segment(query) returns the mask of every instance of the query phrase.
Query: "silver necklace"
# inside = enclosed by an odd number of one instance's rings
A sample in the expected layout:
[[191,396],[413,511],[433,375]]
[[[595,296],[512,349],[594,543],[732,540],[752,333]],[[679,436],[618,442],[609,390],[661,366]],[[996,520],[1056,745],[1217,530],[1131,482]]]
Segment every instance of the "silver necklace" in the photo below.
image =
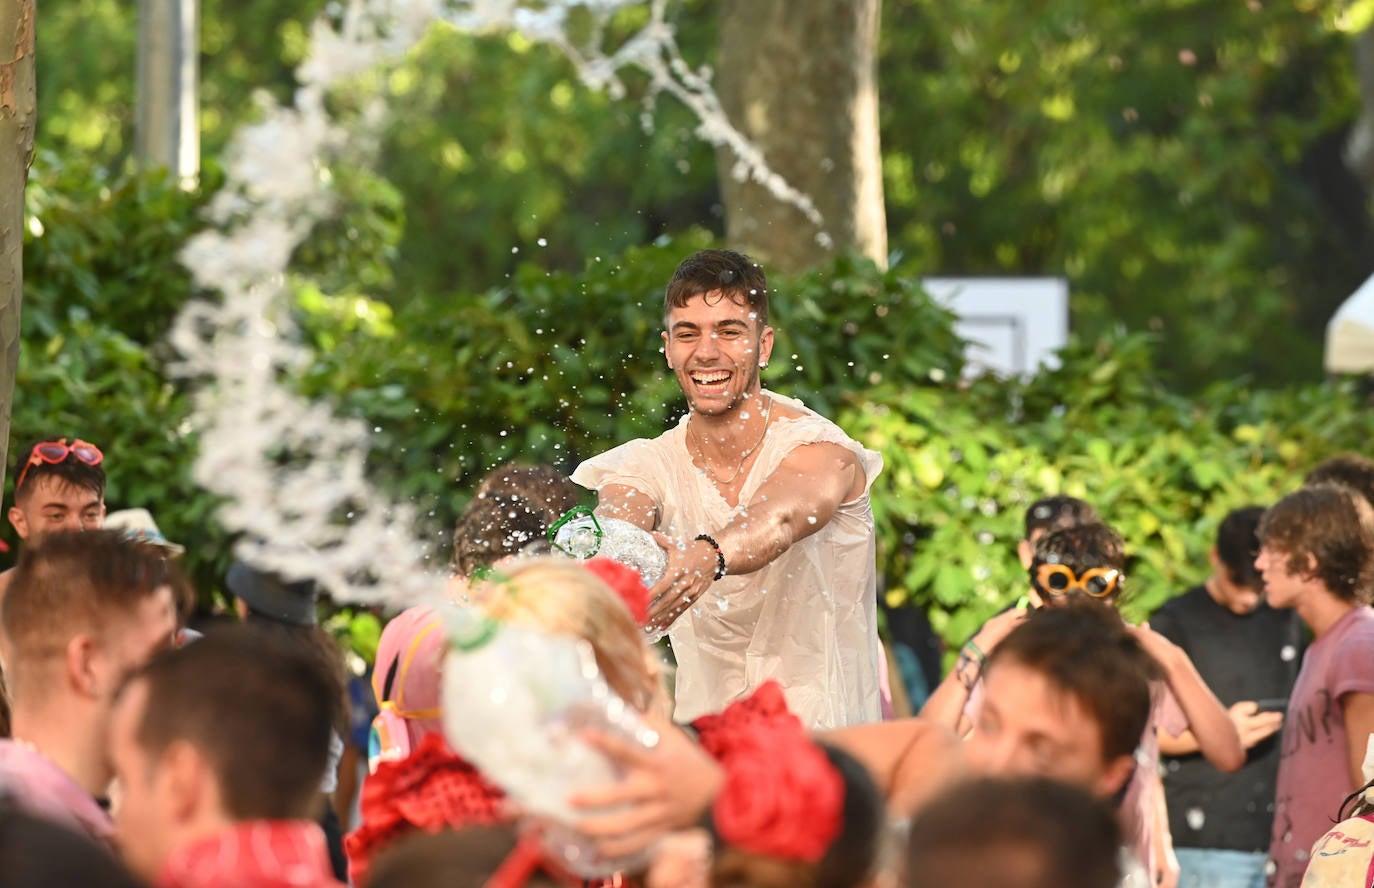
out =
[[745,463],[755,450],[759,447],[766,436],[771,418],[772,399],[767,397],[764,409],[764,425],[759,437],[741,456],[735,469],[728,478],[723,479],[717,476],[712,469],[702,449],[699,436],[694,432],[690,422],[688,426],[688,431],[698,458],[702,465],[703,469],[716,484],[729,486],[738,477]]

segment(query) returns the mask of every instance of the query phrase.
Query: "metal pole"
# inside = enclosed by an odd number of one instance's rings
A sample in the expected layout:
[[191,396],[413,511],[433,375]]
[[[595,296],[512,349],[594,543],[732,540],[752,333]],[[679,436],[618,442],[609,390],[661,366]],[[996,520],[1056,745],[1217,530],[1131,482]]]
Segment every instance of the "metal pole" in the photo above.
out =
[[186,185],[193,184],[199,171],[198,86],[199,64],[199,0],[139,0],[138,87],[135,149],[139,164],[144,167],[164,166]]

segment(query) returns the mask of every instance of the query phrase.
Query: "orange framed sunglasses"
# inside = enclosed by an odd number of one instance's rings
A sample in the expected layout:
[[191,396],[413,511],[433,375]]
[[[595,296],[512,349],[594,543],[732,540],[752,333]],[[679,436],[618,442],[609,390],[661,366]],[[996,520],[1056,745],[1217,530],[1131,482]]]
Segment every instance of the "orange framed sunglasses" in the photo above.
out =
[[71,456],[88,465],[95,466],[103,463],[103,454],[99,448],[87,442],[75,438],[69,445],[65,437],[55,441],[41,442],[34,446],[15,484],[16,491],[22,487],[30,468],[43,464],[58,465]]
[[1117,591],[1121,583],[1121,572],[1110,568],[1089,568],[1080,575],[1067,565],[1062,564],[1042,563],[1036,569],[1035,579],[1037,587],[1053,595],[1061,596],[1077,590],[1093,598],[1105,598]]

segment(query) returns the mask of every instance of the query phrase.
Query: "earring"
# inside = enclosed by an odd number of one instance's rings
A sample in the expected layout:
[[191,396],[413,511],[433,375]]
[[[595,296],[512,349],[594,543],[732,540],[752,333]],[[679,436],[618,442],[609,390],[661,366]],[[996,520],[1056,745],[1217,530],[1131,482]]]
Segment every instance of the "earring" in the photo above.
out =
[[766,369],[768,365],[768,361],[760,361],[759,364],[760,369]]

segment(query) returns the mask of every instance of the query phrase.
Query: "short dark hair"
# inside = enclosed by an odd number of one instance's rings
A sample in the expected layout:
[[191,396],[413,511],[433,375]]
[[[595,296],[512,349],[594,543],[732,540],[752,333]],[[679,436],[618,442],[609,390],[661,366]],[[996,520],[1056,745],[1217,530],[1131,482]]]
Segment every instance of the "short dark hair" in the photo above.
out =
[[182,647],[161,652],[130,675],[124,690],[141,682],[146,686],[145,706],[136,733],[137,744],[155,761],[173,742],[185,741],[202,753],[213,768],[226,814],[235,820],[313,818],[326,766],[331,732],[331,683],[316,657],[284,638],[248,624],[213,629],[203,638]]
[[1253,589],[1261,589],[1263,585],[1262,578],[1254,564],[1259,550],[1258,527],[1266,509],[1260,506],[1247,506],[1232,511],[1225,516],[1218,528],[1215,545],[1218,559],[1229,575],[1230,581],[1236,585]]
[[1101,519],[1096,509],[1085,501],[1071,496],[1061,495],[1053,495],[1038,499],[1027,508],[1024,519],[1025,529],[1024,538],[1028,540],[1035,531],[1049,531],[1091,523],[1100,523]]
[[1158,666],[1139,644],[1114,609],[1092,601],[1071,600],[1059,607],[1036,609],[995,648],[984,665],[984,676],[991,673],[1003,663],[1012,662],[1043,675],[1055,687],[1078,700],[1095,720],[1101,732],[1104,763],[1133,754],[1146,727],[1152,705],[1151,682],[1160,678]]
[[164,586],[175,592],[183,585],[177,566],[149,547],[113,530],[57,532],[23,548],[0,610],[0,621],[11,647],[10,678],[22,677],[24,663],[32,658],[47,656],[62,647],[74,634],[99,631],[111,613],[128,612]]
[[46,477],[55,478],[68,485],[89,490],[103,500],[106,487],[106,479],[103,464],[90,465],[70,454],[60,463],[39,462],[25,469],[38,445],[55,441],[69,442],[78,440],[71,436],[45,436],[30,442],[26,448],[16,453],[12,477],[15,485],[14,495],[17,502],[21,494],[20,478],[23,477],[22,491],[31,491],[36,480]]
[[[1334,595],[1343,600],[1364,604],[1369,602],[1374,581],[1374,518],[1370,504],[1350,487],[1325,482],[1304,487],[1286,496],[1265,512],[1258,528],[1262,546],[1274,548],[1285,556],[1290,573],[1317,578]],[[1310,571],[1308,558],[1316,564]]]
[[1374,505],[1374,461],[1355,453],[1345,453],[1324,459],[1307,474],[1304,484],[1334,483],[1346,486],[1359,493],[1369,504]]
[[[402,838],[379,855],[366,880],[366,888],[482,888],[516,849],[519,839],[513,826],[470,827],[454,831],[414,834]],[[555,888],[561,883],[540,869],[523,883],[528,888]]]
[[664,310],[665,317],[675,308],[682,308],[691,298],[717,292],[739,305],[749,307],[755,313],[759,327],[767,326],[769,318],[769,299],[766,276],[761,266],[745,254],[731,250],[712,249],[700,251],[686,258],[677,268],[665,291]]
[[912,817],[908,838],[905,885],[912,888],[1114,888],[1120,880],[1121,831],[1110,805],[1078,787],[1039,777],[1029,778],[982,778],[954,785]]
[[48,820],[28,814],[7,802],[0,804],[0,870],[5,888],[46,888],[63,885],[99,888],[138,888],[142,885],[110,852],[87,837]]
[[1054,530],[1041,537],[1036,543],[1029,572],[1032,585],[1043,596],[1051,594],[1049,590],[1042,588],[1038,580],[1039,567],[1047,563],[1065,565],[1078,574],[1093,568],[1116,570],[1120,575],[1115,589],[1108,598],[1114,600],[1119,597],[1124,586],[1125,557],[1123,540],[1115,530],[1103,523],[1091,523]]
[[480,483],[475,494],[460,517],[454,530],[452,567],[455,573],[466,576],[479,567],[488,567],[506,556],[518,554],[535,554],[530,548],[546,544],[546,533],[560,517],[578,504],[579,488],[554,467],[542,464],[530,465],[512,462],[493,470]]

